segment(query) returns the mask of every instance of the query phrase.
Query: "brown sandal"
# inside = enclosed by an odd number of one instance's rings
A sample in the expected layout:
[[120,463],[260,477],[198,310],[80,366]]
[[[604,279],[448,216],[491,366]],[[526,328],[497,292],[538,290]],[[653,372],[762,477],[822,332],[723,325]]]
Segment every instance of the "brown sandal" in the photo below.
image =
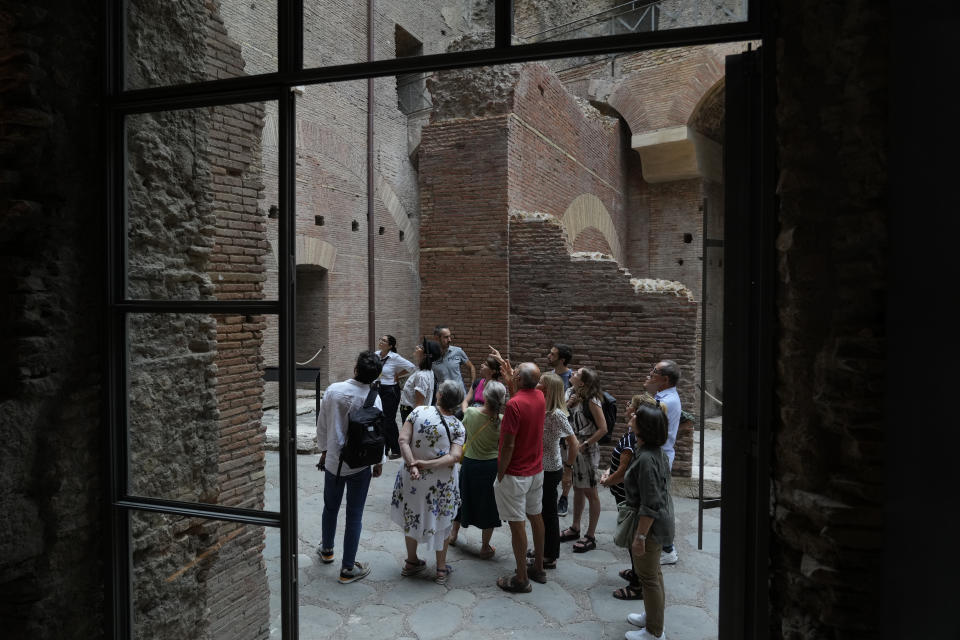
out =
[[622,588],[618,589],[613,592],[613,597],[622,600],[643,600],[643,595],[641,587],[627,586]]
[[596,539],[592,536],[586,535],[573,545],[573,552],[578,553],[582,553],[596,549]]
[[503,590],[512,593],[528,593],[532,591],[532,587],[529,581],[523,582],[518,582],[515,574],[510,576],[504,576],[497,579],[497,586]]
[[561,532],[559,538],[559,542],[566,542],[579,539],[580,537],[580,531],[572,528],[573,527],[569,527]]

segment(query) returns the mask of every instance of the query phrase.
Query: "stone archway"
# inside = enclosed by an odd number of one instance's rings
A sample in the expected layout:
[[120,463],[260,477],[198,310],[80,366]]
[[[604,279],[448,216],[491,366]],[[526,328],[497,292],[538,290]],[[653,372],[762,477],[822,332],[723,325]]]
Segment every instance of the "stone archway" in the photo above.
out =
[[562,223],[567,235],[568,245],[572,249],[578,236],[589,228],[593,228],[599,231],[603,236],[612,253],[612,257],[620,264],[622,264],[622,248],[612,218],[601,200],[593,194],[581,194],[574,199],[567,208],[561,219]]

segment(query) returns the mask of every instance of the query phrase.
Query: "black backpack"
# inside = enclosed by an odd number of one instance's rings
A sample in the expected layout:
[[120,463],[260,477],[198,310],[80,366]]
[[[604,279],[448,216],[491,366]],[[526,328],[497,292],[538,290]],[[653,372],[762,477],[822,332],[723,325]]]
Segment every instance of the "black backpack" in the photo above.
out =
[[[605,445],[610,443],[612,436],[617,415],[617,402],[614,396],[603,390],[601,407],[607,426],[607,433],[597,441],[597,445]],[[592,420],[592,413],[586,411]]]
[[373,405],[378,394],[378,385],[373,384],[362,407],[351,410],[348,415],[348,424],[345,444],[340,453],[340,461],[337,472],[338,478],[344,462],[352,468],[356,468],[373,465],[381,462],[384,454],[385,440],[383,434],[383,411]]

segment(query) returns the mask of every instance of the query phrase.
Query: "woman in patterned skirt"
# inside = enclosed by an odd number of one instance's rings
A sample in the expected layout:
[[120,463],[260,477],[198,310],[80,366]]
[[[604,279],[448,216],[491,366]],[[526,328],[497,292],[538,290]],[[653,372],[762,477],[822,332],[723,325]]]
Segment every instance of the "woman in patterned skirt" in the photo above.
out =
[[447,540],[452,528],[453,519],[460,505],[457,477],[454,473],[454,465],[460,457],[466,434],[464,426],[454,415],[463,398],[463,386],[453,381],[446,381],[439,386],[436,406],[425,405],[415,408],[406,419],[400,432],[399,443],[405,465],[398,472],[392,497],[391,520],[403,528],[408,555],[401,573],[404,577],[422,572],[426,563],[416,555],[420,544],[436,553],[436,583],[445,585],[451,568],[446,562]]

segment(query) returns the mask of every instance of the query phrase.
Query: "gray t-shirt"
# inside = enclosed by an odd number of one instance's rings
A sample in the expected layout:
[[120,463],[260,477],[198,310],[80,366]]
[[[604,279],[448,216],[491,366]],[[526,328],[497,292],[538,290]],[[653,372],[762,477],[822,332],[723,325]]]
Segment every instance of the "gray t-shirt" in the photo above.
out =
[[446,380],[456,380],[463,386],[463,381],[460,368],[462,364],[468,361],[468,357],[462,349],[456,346],[450,345],[440,360],[433,363],[432,369],[437,377],[437,385]]

